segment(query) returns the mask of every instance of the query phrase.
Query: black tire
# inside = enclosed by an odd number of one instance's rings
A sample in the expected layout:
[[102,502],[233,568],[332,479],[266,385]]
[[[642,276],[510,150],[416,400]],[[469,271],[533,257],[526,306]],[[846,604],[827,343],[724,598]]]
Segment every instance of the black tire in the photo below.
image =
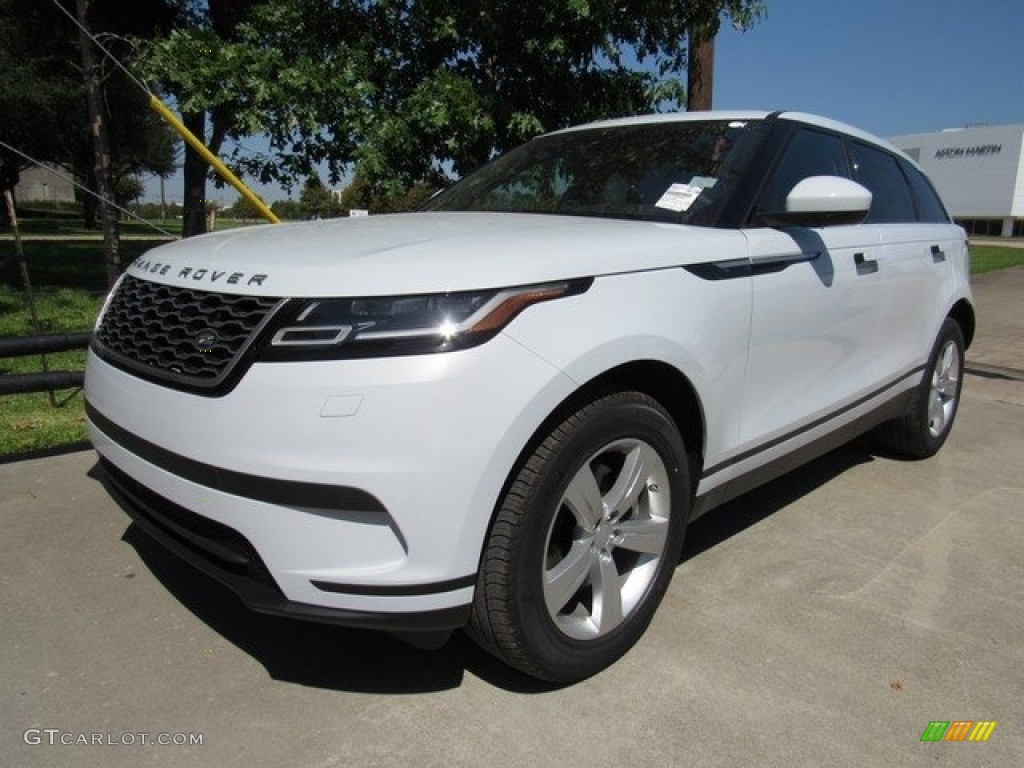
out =
[[609,666],[633,646],[646,629],[667,588],[678,561],[691,500],[684,443],[669,414],[653,399],[638,392],[621,392],[591,402],[555,427],[526,460],[500,503],[484,549],[468,632],[481,646],[515,668],[547,681],[568,682],[586,678]]
[[899,456],[911,459],[924,459],[935,455],[941,448],[950,433],[959,406],[963,377],[965,347],[961,327],[952,319],[947,317],[941,328],[929,358],[922,380],[915,390],[910,405],[903,416],[880,426],[875,435],[882,449]]

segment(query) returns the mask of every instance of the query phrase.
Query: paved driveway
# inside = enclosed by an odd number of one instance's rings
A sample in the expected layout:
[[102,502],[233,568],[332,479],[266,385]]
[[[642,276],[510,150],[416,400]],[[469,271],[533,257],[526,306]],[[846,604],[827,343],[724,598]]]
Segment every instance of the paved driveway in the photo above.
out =
[[[684,560],[648,635],[621,662],[591,680],[564,689],[542,686],[508,672],[460,637],[436,653],[419,651],[383,636],[262,617],[245,611],[232,595],[151,545],[91,477],[92,452],[0,465],[0,681],[0,765],[19,766],[583,766],[938,766],[1024,765],[1024,375],[1013,364],[1013,332],[988,322],[1004,310],[1012,326],[1024,295],[1024,270],[978,283],[981,361],[971,355],[962,411],[946,449],[932,461],[909,463],[878,457],[859,444],[844,448],[698,521],[690,531]],[[996,721],[986,743],[921,743],[921,734],[933,720]],[[151,744],[198,738],[202,744]]]

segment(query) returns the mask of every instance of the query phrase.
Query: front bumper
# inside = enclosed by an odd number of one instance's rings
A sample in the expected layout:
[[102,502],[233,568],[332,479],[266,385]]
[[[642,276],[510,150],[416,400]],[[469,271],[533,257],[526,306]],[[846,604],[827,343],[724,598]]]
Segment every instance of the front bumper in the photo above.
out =
[[99,477],[105,488],[139,527],[167,549],[232,590],[250,609],[269,614],[360,628],[398,632],[435,632],[459,628],[467,622],[470,605],[416,613],[382,613],[339,609],[288,600],[277,586],[258,553],[242,535],[232,529],[201,517],[146,489],[107,460],[100,459]]
[[519,344],[501,336],[478,348],[444,355],[372,360],[254,365],[235,389],[221,399],[174,391],[129,375],[90,353],[85,382],[91,440],[102,459],[106,485],[140,526],[172,550],[228,586],[255,610],[399,632],[443,629],[463,625],[472,599],[480,553],[497,497],[523,446],[552,408],[571,391],[572,381]]

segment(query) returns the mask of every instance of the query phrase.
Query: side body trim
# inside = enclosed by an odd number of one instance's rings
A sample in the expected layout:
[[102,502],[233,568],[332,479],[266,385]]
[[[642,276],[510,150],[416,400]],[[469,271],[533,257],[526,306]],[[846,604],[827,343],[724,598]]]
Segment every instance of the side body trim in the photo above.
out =
[[868,402],[884,394],[908,378],[924,372],[925,366],[921,365],[913,369],[871,392],[837,410],[800,427],[732,457],[703,471],[700,479],[705,479],[729,467],[746,460],[819,427]]

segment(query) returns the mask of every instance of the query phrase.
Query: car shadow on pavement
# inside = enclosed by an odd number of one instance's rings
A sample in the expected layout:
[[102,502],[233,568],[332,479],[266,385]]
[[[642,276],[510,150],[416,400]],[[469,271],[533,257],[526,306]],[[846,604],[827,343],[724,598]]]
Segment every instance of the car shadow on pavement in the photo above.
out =
[[[237,647],[261,663],[272,679],[318,688],[351,692],[410,694],[434,692],[459,687],[466,671],[492,685],[511,692],[528,694],[543,693],[565,687],[536,681],[511,669],[484,652],[462,633],[457,631],[446,645],[436,650],[420,650],[386,634],[265,615],[250,610],[227,588],[179,559],[131,523],[122,537],[137,553],[158,581],[191,613]],[[694,522],[688,532],[681,561],[686,561],[754,525],[856,465],[874,460],[872,454],[856,443],[837,450],[731,502]]]
[[497,687],[514,692],[529,693],[548,691],[559,687],[533,680],[506,667],[474,644],[462,632],[455,632],[447,644],[436,650],[421,650],[386,634],[262,614],[248,609],[229,589],[171,554],[132,522],[121,539],[133,547],[155,578],[190,612],[232,644],[262,664],[272,679],[331,690],[373,693],[412,694],[433,692],[460,687],[466,670]]
[[874,461],[880,454],[872,452],[868,437],[847,444],[806,464],[715,509],[696,520],[688,527],[680,562],[684,562],[749,528],[856,466]]

